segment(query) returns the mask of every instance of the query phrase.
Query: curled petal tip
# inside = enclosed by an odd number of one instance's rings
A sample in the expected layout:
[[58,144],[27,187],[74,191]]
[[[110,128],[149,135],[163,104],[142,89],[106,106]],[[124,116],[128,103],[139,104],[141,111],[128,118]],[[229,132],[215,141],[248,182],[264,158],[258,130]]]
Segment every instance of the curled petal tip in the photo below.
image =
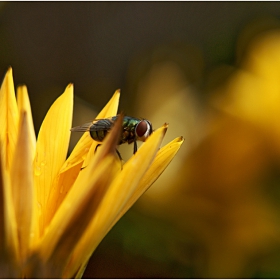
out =
[[164,133],[165,134],[168,128],[169,124],[168,123],[164,123],[164,125],[162,126]]

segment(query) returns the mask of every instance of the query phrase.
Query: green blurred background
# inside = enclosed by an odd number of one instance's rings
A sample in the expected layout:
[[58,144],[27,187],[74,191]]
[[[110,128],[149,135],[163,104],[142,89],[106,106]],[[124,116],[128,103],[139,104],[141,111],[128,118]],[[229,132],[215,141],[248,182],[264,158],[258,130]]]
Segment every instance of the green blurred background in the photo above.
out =
[[[34,119],[35,128],[37,132],[48,108],[70,82],[74,83],[75,103],[73,126],[92,120],[117,89],[121,89],[120,109],[132,116],[144,117],[150,120],[155,128],[167,121],[170,125],[164,143],[182,135],[186,140],[177,156],[162,176],[118,223],[104,239],[93,255],[85,272],[84,278],[280,278],[280,20],[280,2],[0,2],[0,67],[3,78],[8,66],[12,66],[16,85],[23,83],[28,87]],[[126,160],[132,153],[132,147],[124,145],[119,149]],[[72,138],[71,148],[80,135]]]

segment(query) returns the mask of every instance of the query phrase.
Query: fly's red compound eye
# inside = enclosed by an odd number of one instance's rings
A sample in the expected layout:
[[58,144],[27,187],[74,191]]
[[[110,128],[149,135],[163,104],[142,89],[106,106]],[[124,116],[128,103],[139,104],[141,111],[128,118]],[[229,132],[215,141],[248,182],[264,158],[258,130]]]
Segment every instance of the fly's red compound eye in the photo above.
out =
[[143,120],[141,121],[140,121],[136,128],[136,133],[138,137],[140,137],[144,136],[148,128],[148,124]]
[[143,141],[144,140],[151,134],[151,127],[149,123],[145,120],[141,120],[143,121],[140,121],[136,127],[135,132],[138,138]]

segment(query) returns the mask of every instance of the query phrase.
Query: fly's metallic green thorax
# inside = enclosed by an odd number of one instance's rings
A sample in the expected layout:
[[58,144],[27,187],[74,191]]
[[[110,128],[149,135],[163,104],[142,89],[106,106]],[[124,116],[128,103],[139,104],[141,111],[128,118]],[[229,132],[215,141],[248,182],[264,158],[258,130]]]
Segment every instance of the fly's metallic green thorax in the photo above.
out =
[[[119,145],[122,144],[127,143],[129,144],[134,143],[134,154],[137,150],[137,145],[136,141],[138,140],[144,142],[152,132],[152,127],[151,123],[147,120],[143,119],[139,119],[127,116],[124,116],[123,123],[123,130],[119,141]],[[118,116],[115,116],[111,118],[101,119],[97,119],[90,123],[87,123],[81,126],[75,127],[70,130],[72,131],[77,131],[81,132],[88,131],[93,139],[98,142],[102,142],[112,127]]]
[[[125,116],[123,120],[123,130],[119,144],[127,143],[130,144],[136,140],[140,140],[141,139],[137,139],[137,135],[136,130],[137,126],[142,120],[127,116]],[[146,136],[148,136],[151,134],[152,130],[151,123],[149,128],[148,126],[147,129],[149,129],[149,134]],[[116,117],[111,118],[115,121],[117,119],[117,115]],[[144,119],[143,121],[145,121]]]

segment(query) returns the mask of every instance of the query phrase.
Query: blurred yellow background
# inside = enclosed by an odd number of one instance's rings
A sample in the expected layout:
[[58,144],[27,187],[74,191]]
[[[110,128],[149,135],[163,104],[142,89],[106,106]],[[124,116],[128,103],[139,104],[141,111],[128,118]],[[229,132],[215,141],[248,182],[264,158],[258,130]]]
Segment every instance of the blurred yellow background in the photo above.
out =
[[[116,89],[121,88],[120,109],[128,115],[150,119],[155,129],[167,121],[169,126],[164,144],[178,136],[183,136],[186,140],[178,154],[162,176],[118,223],[102,242],[93,255],[83,278],[280,278],[280,3],[276,2],[75,2],[21,2],[2,2],[0,8],[0,67],[3,76],[9,65],[13,67],[15,83],[27,85],[33,110],[35,128],[38,129],[47,110],[55,98],[62,93],[68,83],[73,82],[75,89],[75,106],[73,126],[82,124],[94,118]],[[132,154],[133,147],[124,145],[119,149],[125,160]],[[73,134],[71,148],[80,136]]]

